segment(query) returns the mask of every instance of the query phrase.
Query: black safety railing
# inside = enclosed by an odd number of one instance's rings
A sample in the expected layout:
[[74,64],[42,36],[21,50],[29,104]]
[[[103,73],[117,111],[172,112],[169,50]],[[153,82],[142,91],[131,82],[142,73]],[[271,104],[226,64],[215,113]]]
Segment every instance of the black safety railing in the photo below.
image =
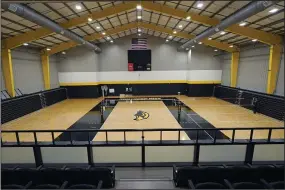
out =
[[[2,131],[2,135],[1,142],[2,146],[32,146],[36,145],[41,146],[80,146],[84,145],[101,146],[124,146],[147,145],[158,145],[162,144],[164,145],[168,144],[173,145],[182,145],[205,144],[246,144],[250,143],[273,144],[277,144],[284,143],[284,137],[279,139],[272,138],[272,133],[276,132],[280,132],[280,130],[284,130],[284,127],[279,127],[271,128],[266,127],[262,128],[194,128],[185,129],[181,128],[168,128],[146,129],[102,129],[68,130],[16,130]],[[159,132],[159,139],[155,140],[145,140],[145,132]],[[177,140],[168,140],[163,138],[163,134],[166,132],[177,132]],[[229,131],[232,135],[227,139],[218,139],[216,134],[220,131]],[[127,140],[126,135],[131,132],[135,132],[140,133],[140,140]],[[181,138],[181,133],[192,132],[196,134],[195,139],[183,140]],[[105,141],[92,140],[96,137],[91,138],[90,134],[95,132],[96,132],[98,136],[101,132],[105,134]],[[119,132],[123,133],[123,139],[114,141],[110,139],[110,134],[115,132]],[[213,135],[213,139],[203,139],[199,138],[200,134],[199,131],[208,131]],[[262,139],[258,138],[254,138],[254,133],[257,131],[268,131],[267,138]],[[33,134],[33,141],[20,141],[20,134]],[[64,140],[56,139],[55,133],[67,133],[69,136],[69,140]],[[236,138],[236,132],[247,131],[249,132],[249,138]],[[74,139],[74,133],[85,133],[87,138],[83,141]],[[51,134],[51,141],[41,140],[38,133],[43,134]],[[16,137],[16,141],[6,141],[5,139],[7,136],[3,139],[6,134],[12,134]]]
[[[284,144],[284,138],[276,139],[272,138],[272,134],[278,130],[284,130],[283,126],[276,128],[230,128],[190,129],[115,129],[109,130],[103,129],[81,130],[46,130],[2,131],[2,135],[15,134],[16,138],[16,141],[3,142],[3,137],[1,140],[2,147],[33,147],[35,162],[36,166],[40,166],[44,164],[42,157],[41,150],[42,147],[86,147],[88,160],[88,165],[101,165],[94,162],[93,155],[93,147],[126,147],[135,146],[141,148],[141,161],[137,163],[116,163],[117,165],[126,166],[132,165],[145,167],[146,166],[169,166],[174,163],[159,163],[161,162],[152,163],[146,161],[146,147],[151,146],[179,146],[192,145],[194,149],[192,161],[193,165],[199,164],[200,146],[213,145],[246,145],[246,150],[244,163],[252,164],[254,152],[254,148],[256,144]],[[221,130],[229,131],[233,132],[231,138],[227,139],[217,139],[215,134],[213,139],[199,139],[199,131],[207,130],[214,131],[214,134]],[[254,139],[254,132],[258,130],[268,130],[268,136],[264,139]],[[197,134],[195,139],[187,140],[182,140],[180,137],[181,133],[191,131]],[[89,134],[93,132],[104,133],[105,135],[105,141],[94,141]],[[158,140],[145,140],[145,132],[159,132],[160,136]],[[170,132],[170,131],[178,133],[177,140],[164,140],[163,137],[164,132]],[[134,141],[127,140],[126,135],[131,132],[137,132],[141,134],[141,139]],[[112,132],[123,132],[123,137],[121,141],[112,141],[109,137]],[[69,140],[65,141],[56,140],[55,133],[69,132]],[[235,133],[246,130],[251,131],[248,139],[237,139]],[[20,140],[20,135],[23,134],[31,133],[35,139],[31,142],[24,142]],[[75,133],[79,132],[88,134],[87,135],[86,141],[77,141],[73,139]],[[48,142],[42,140],[38,137],[38,133],[47,133],[51,134],[52,140]],[[114,164],[113,162],[108,164]]]

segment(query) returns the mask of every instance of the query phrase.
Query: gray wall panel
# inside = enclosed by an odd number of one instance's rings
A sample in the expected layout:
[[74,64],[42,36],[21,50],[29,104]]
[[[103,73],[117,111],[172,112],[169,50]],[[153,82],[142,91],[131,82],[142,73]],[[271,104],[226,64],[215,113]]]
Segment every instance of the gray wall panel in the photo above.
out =
[[[36,49],[34,49],[23,47],[12,50],[12,59],[14,78],[15,88],[19,88],[24,94],[34,93],[32,92],[40,91],[44,89],[44,84],[43,80],[41,60],[40,51]],[[50,72],[51,88],[55,88],[59,87],[58,75],[57,66],[57,56],[50,56]],[[5,85],[4,78],[1,72],[1,90],[5,89]]]
[[[187,52],[177,52],[178,43],[173,42],[169,43],[165,43],[165,40],[156,37],[148,36],[148,46],[152,51],[152,71],[165,70],[186,70],[187,66]],[[100,71],[127,71],[128,67],[128,50],[131,49],[131,38],[138,36],[128,36],[123,38],[117,39],[115,40],[114,44],[105,43],[101,45],[102,51],[99,57],[100,67]]]
[[5,87],[5,83],[2,71],[3,69],[1,67],[1,90],[7,89]]
[[40,55],[36,52],[32,50],[26,51],[27,50],[22,50],[14,49],[16,50],[12,50],[12,59],[14,76],[15,88],[19,88],[22,92],[26,94],[42,90],[44,89],[42,70]]
[[242,49],[242,50],[240,54],[240,59],[238,72],[237,87],[261,92],[266,92],[268,70],[269,54],[269,47],[267,46],[263,46],[261,47],[254,47],[249,49],[249,48]]
[[58,72],[57,65],[58,65],[57,58],[56,56],[51,56],[50,59],[50,76],[51,88],[58,88],[59,86]]
[[66,51],[66,55],[59,55],[58,61],[59,61],[57,68],[58,68],[58,72],[94,72],[98,71],[98,65],[99,67],[98,60],[98,54],[97,54],[93,51],[83,47],[75,47],[77,48],[73,48],[68,51]]
[[[131,48],[131,38],[138,37],[133,35],[121,38],[115,40],[113,44],[107,43],[101,44],[102,53],[96,55],[92,52],[91,54],[85,48],[77,47],[67,52],[65,56],[60,56],[58,67],[59,72],[95,72],[98,65],[99,67],[98,71],[104,72],[111,71],[127,71],[128,63],[127,51]],[[221,69],[220,59],[214,56],[213,48],[208,48],[202,45],[192,50],[192,58],[188,58],[187,52],[177,52],[177,48],[179,45],[175,42],[166,43],[165,40],[157,37],[147,36],[148,40],[148,46],[152,51],[152,71],[175,70],[185,70],[189,69],[196,70],[212,70]]]
[[[268,71],[269,57],[270,50],[268,46],[262,45],[258,45],[254,46],[253,45],[245,47],[241,49],[239,66],[238,71],[237,87],[257,91],[262,92],[266,92]],[[222,66],[223,70],[222,79],[222,84],[230,86],[230,70],[231,54],[227,53],[220,57],[222,60]],[[277,93],[282,93],[282,86],[280,82]],[[284,75],[281,71],[278,76],[284,77]],[[280,81],[283,81],[281,78]]]
[[[208,47],[201,45],[196,45],[196,47],[191,49],[189,53],[192,55],[190,56],[188,56],[188,69],[191,70],[220,70],[221,68],[221,61],[219,57],[215,56],[213,56],[217,53],[213,51],[213,48]],[[190,62],[189,60],[190,57]]]
[[230,74],[231,68],[231,61],[229,60],[224,60],[223,64],[222,65],[222,85],[229,86],[230,86],[230,82],[231,72]]

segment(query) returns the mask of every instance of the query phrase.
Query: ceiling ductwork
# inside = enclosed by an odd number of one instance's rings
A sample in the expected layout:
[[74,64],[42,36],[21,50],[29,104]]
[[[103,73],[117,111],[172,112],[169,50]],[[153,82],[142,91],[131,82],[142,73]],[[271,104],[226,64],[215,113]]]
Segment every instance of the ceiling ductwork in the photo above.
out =
[[278,2],[279,1],[254,1],[247,6],[241,10],[235,13],[231,16],[225,19],[215,26],[210,28],[201,34],[197,36],[193,39],[185,43],[177,49],[181,50],[185,48],[188,48],[204,39],[209,37],[221,31],[222,31],[230,26],[245,20],[246,19],[264,10],[270,6]]
[[56,23],[45,17],[37,13],[31,9],[27,7],[20,4],[6,2],[2,2],[2,8],[15,14],[32,22],[49,29],[70,39],[71,40],[83,45],[84,46],[95,51],[96,53],[100,53],[101,49],[97,46],[85,40],[74,33],[66,29],[65,29]]

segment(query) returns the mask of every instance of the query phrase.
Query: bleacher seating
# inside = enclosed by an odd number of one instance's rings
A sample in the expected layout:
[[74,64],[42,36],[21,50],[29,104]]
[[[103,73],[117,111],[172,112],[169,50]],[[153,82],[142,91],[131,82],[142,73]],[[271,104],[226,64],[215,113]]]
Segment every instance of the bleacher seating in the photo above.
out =
[[284,189],[284,166],[268,165],[249,165],[229,166],[225,165],[219,166],[199,166],[201,165],[194,166],[176,167],[174,164],[173,169],[173,178],[174,182],[177,187],[187,187],[191,189]]
[[54,168],[47,167],[31,168],[18,168],[20,167],[6,169],[2,167],[2,188],[5,189],[93,189],[110,188],[114,187],[115,183],[115,167],[113,166],[112,168],[100,167],[88,167],[74,168],[70,167]]

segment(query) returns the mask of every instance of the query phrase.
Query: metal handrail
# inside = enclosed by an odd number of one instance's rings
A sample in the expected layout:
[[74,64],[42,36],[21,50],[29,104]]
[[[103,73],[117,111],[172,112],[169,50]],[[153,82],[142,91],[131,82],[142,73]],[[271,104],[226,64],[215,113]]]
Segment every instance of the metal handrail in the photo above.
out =
[[112,132],[137,131],[196,131],[213,130],[211,131],[220,130],[225,131],[233,130],[237,131],[242,130],[268,130],[272,129],[277,130],[284,129],[284,127],[267,127],[243,128],[236,128],[232,127],[230,128],[186,128],[162,128],[142,129],[80,129],[60,130],[16,130],[2,130],[2,132],[6,133],[25,132],[29,133],[34,132],[76,132],[99,132],[97,131],[104,132]]

